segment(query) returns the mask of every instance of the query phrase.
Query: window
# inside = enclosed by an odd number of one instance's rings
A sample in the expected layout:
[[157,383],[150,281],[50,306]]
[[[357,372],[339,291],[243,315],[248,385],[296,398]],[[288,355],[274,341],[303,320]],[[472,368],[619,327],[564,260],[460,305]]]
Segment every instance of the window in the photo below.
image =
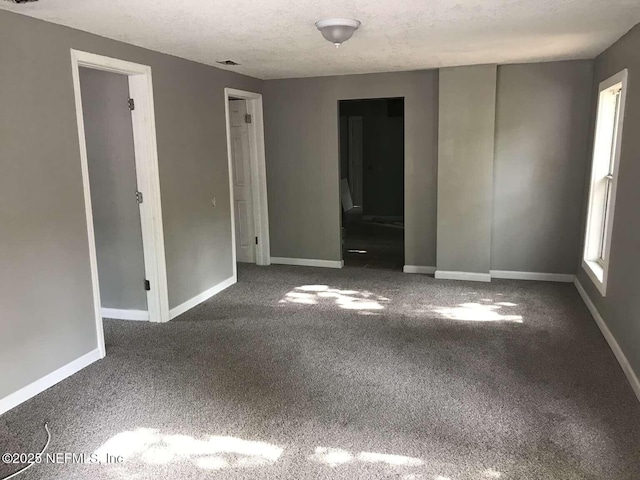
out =
[[609,266],[611,238],[613,224],[623,122],[627,80],[627,69],[600,83],[594,143],[593,159],[584,254],[583,259],[583,267],[603,296],[605,296]]

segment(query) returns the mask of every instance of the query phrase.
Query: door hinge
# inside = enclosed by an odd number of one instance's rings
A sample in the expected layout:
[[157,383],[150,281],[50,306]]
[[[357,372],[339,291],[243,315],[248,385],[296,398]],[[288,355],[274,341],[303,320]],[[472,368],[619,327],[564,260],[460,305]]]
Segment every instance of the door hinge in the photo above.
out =
[[150,281],[145,279],[144,281],[145,289],[146,291],[150,291],[151,287],[150,285]]
[[131,111],[133,111],[135,108],[135,103],[133,98],[129,98],[128,101],[128,106]]
[[245,117],[245,123],[250,124],[252,123],[252,115],[248,114],[246,114]]
[[258,245],[258,238],[256,235],[255,240],[255,244]]
[[143,202],[143,196],[142,192],[138,191],[136,191],[136,200],[138,204],[142,204]]

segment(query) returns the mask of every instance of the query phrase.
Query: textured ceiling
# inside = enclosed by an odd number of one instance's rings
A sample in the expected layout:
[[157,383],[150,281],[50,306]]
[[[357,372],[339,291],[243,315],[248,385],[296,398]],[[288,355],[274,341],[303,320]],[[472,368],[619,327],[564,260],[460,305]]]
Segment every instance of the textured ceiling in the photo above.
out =
[[[14,4],[0,0],[0,8],[17,12],[162,52],[216,66],[216,60],[233,59],[242,65],[235,67],[220,67],[264,79],[391,71],[417,70],[447,66],[492,63],[514,63],[595,57],[640,21],[640,0],[232,0],[41,0],[36,3]],[[339,50],[323,39],[313,24],[319,19],[337,16],[353,17],[362,21],[362,27]]]

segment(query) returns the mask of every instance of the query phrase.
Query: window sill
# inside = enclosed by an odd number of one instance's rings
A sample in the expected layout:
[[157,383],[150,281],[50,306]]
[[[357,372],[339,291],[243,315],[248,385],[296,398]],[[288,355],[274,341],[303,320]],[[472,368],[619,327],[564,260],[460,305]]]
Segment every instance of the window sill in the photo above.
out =
[[599,263],[595,261],[583,260],[582,265],[584,270],[592,281],[602,296],[605,297],[606,295],[606,278],[605,269]]

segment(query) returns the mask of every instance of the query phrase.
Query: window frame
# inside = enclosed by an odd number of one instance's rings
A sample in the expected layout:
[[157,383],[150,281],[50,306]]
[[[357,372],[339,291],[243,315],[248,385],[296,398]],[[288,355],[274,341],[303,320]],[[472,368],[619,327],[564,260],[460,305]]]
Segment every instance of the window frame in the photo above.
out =
[[[616,197],[618,182],[628,78],[628,70],[625,69],[600,83],[598,91],[598,98],[590,179],[588,209],[582,264],[583,268],[603,297],[606,295],[610,261],[611,240],[614,222]],[[611,125],[611,119],[604,116],[611,113],[611,106],[605,104],[605,95],[615,92],[619,86],[620,92],[613,109],[615,116]],[[603,126],[603,121],[609,121],[610,127]],[[609,155],[605,153],[608,144]]]

